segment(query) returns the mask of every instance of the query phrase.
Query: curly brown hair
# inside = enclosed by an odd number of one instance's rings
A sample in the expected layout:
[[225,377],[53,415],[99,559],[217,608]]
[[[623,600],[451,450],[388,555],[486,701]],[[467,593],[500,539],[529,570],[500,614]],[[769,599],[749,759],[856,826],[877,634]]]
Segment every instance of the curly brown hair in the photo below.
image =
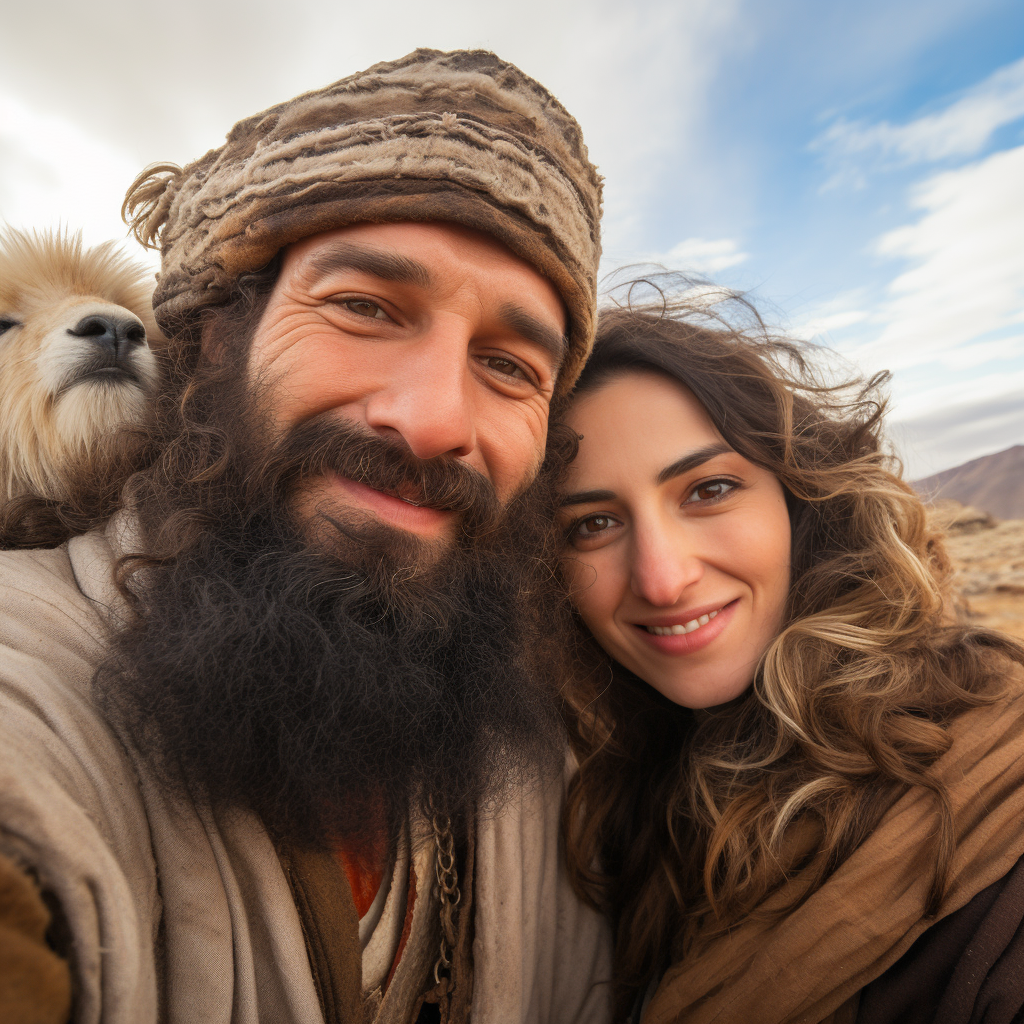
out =
[[1024,664],[1024,648],[999,633],[957,624],[949,613],[949,564],[941,536],[880,438],[886,375],[837,383],[817,368],[813,348],[771,334],[749,304],[731,297],[746,315],[739,327],[718,306],[663,298],[659,303],[608,309],[601,314],[596,347],[574,394],[588,393],[628,372],[653,372],[683,384],[695,395],[726,442],[747,459],[773,473],[785,488],[792,528],[792,582],[783,629],[765,652],[750,690],[728,705],[697,713],[674,704],[607,656],[580,623],[580,668],[566,690],[567,722],[580,769],[570,788],[564,816],[569,869],[580,894],[611,915],[616,925],[616,983],[620,1014],[673,954],[677,955],[755,911],[794,871],[815,865],[805,900],[860,844],[907,786],[924,786],[934,793],[938,822],[934,837],[933,905],[943,892],[953,853],[952,819],[946,792],[928,770],[950,743],[944,726],[967,709],[992,700],[1006,682],[1002,656]]

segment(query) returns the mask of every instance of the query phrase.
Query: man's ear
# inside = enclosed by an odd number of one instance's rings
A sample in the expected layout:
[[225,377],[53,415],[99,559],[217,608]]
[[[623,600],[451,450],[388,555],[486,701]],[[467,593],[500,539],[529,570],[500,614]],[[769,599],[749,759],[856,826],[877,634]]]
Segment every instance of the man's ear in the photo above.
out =
[[202,327],[200,338],[203,357],[212,364],[219,366],[223,364],[225,355],[225,347],[217,329],[219,320],[215,317],[211,317]]

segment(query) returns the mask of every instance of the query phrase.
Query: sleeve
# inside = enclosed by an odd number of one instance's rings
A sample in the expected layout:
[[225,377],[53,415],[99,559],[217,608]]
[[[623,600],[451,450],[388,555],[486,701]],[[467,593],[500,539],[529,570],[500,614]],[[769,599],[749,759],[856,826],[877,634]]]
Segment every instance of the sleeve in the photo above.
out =
[[0,1019],[9,1024],[66,1024],[71,1017],[71,977],[69,965],[49,947],[46,937],[50,916],[37,885],[29,875],[10,859],[0,854]]
[[[104,629],[96,611],[78,588],[63,548],[34,552],[0,552],[0,855],[23,869],[20,877],[6,872],[3,964],[4,990],[60,999],[58,986],[46,987],[41,979],[71,971],[75,1020],[80,1024],[155,1021],[158,996],[154,951],[160,903],[150,834],[137,778],[122,745],[93,705],[91,685],[95,666],[103,654]],[[7,950],[24,961],[26,982],[11,990]],[[39,893],[59,917],[56,931],[39,908]],[[50,1021],[49,1016],[19,1018],[2,1007],[0,1021]],[[57,951],[67,962],[49,956],[45,941],[47,927]]]

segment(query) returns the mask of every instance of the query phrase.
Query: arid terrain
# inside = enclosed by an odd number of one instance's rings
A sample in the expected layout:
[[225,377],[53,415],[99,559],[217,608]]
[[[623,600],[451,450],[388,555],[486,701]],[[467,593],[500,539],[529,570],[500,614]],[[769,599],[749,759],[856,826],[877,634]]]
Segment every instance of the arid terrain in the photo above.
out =
[[926,500],[940,501],[951,498],[965,505],[984,510],[998,518],[1007,520],[1024,518],[1024,445],[1016,445],[1002,451],[975,459],[961,465],[926,478],[915,481],[913,485]]
[[956,581],[961,600],[961,607],[969,621],[999,629],[1024,640],[1024,519],[997,521],[983,512],[961,506],[954,502],[938,502],[936,509],[937,516],[950,525],[949,549],[956,568]]
[[949,549],[955,565],[960,608],[970,621],[1002,630],[1024,641],[1024,445],[1016,445],[999,452],[979,458],[912,484],[925,500],[931,502],[936,518],[949,529]]

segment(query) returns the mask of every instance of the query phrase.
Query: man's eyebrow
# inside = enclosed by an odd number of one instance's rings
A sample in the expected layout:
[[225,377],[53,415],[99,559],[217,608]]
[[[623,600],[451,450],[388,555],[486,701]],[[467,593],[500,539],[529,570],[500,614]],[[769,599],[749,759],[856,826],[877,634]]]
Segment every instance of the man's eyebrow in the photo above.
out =
[[560,507],[563,506],[578,505],[615,500],[616,496],[611,490],[593,490],[569,494],[561,498],[558,503]]
[[514,303],[506,303],[499,309],[499,318],[505,327],[545,350],[551,356],[553,369],[556,374],[565,358],[568,346],[567,339],[556,330]]
[[424,264],[405,256],[383,249],[343,242],[312,255],[310,265],[320,276],[339,270],[353,270],[369,274],[385,280],[403,284],[411,284],[426,288],[432,284],[430,272]]
[[722,454],[730,453],[734,450],[723,442],[718,442],[707,445],[677,460],[659,472],[656,483],[661,484],[675,477],[680,476]]

